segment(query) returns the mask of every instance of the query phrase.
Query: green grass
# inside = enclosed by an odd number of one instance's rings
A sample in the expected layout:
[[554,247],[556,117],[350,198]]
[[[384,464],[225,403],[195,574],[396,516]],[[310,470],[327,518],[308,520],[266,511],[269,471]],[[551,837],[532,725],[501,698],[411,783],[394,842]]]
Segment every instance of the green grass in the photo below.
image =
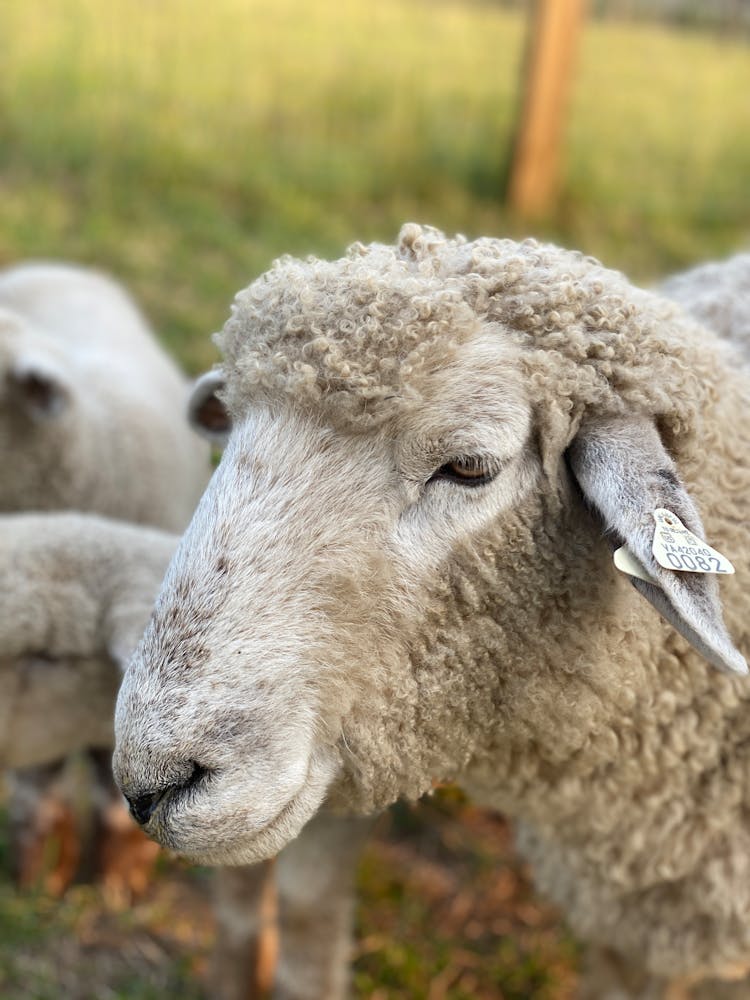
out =
[[[182,866],[170,872],[171,879],[168,885],[161,865],[149,898],[129,908],[113,904],[99,887],[81,885],[72,887],[62,900],[54,900],[37,891],[18,892],[11,883],[7,817],[0,806],[0,997],[4,1000],[112,1000],[162,1000],[166,997],[179,997],[183,1000],[201,1000],[205,996],[195,969],[204,961],[208,945],[205,934],[211,934],[211,914],[206,914],[205,881],[200,871],[188,874]],[[191,909],[200,931],[194,932],[188,923]]]
[[404,219],[417,219],[472,235],[537,233],[583,249],[644,279],[701,258],[728,252],[749,239],[750,203],[746,193],[750,164],[750,61],[746,45],[649,27],[592,22],[585,32],[570,119],[560,200],[552,216],[533,227],[509,216],[500,197],[516,110],[525,25],[520,15],[486,4],[408,0],[315,0],[162,0],[158,3],[124,0],[9,0],[0,11],[0,262],[28,256],[62,256],[107,266],[130,283],[176,353],[195,371],[214,358],[206,335],[223,323],[231,296],[281,252],[337,254],[350,239],[391,239]]

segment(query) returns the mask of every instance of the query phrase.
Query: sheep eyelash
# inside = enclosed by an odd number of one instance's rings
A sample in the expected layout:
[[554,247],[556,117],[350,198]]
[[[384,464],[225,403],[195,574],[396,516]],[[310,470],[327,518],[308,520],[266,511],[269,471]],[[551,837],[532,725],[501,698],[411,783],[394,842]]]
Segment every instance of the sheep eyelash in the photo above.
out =
[[457,455],[450,459],[433,472],[426,484],[437,481],[446,481],[474,489],[487,484],[496,477],[504,463],[491,456],[473,455]]

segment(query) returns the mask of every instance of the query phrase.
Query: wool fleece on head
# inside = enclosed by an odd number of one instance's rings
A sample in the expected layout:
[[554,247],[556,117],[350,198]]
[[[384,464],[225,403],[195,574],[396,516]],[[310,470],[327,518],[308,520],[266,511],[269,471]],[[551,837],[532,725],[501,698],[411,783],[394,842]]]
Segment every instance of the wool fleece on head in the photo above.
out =
[[[295,836],[323,803],[346,812],[375,812],[402,796],[415,799],[439,780],[455,780],[478,799],[515,817],[540,887],[561,905],[576,932],[660,977],[713,973],[750,956],[750,834],[746,820],[750,791],[750,683],[745,679],[750,613],[747,573],[750,433],[749,377],[732,348],[667,300],[640,290],[587,256],[530,241],[448,239],[435,230],[406,225],[396,246],[355,245],[341,261],[283,259],[238,297],[220,338],[222,367],[197,389],[196,412],[217,389],[231,425],[226,451],[167,574],[151,623],[127,673],[117,704],[115,775],[154,838],[208,863],[248,862],[274,853]],[[660,508],[737,563],[737,576],[721,579],[722,616],[716,575],[664,569],[650,551]],[[611,550],[624,544],[640,563],[643,579],[616,571]]]

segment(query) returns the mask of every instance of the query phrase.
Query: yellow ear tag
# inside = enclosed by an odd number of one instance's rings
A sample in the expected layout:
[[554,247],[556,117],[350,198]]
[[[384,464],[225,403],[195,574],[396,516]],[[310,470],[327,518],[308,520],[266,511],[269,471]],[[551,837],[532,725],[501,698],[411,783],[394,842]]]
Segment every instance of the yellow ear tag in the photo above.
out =
[[674,571],[716,574],[733,574],[735,570],[731,562],[724,556],[686,528],[677,516],[668,510],[660,508],[653,511],[656,526],[652,546],[652,552],[657,562],[663,567]]

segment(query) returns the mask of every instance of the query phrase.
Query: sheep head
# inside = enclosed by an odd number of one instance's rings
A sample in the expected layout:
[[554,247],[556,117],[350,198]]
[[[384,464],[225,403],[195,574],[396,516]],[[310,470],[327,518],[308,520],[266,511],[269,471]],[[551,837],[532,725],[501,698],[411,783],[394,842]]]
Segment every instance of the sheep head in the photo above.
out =
[[[194,420],[209,406],[211,434],[217,435],[216,400],[223,402],[231,428],[223,457],[173,560],[147,632],[127,671],[117,706],[115,774],[139,821],[161,843],[206,862],[245,863],[273,854],[297,834],[322,803],[365,812],[426,792],[435,780],[465,779],[477,787],[503,785],[503,763],[529,745],[562,761],[586,740],[580,720],[603,703],[596,684],[652,683],[666,628],[613,569],[603,530],[632,545],[656,581],[645,594],[711,662],[727,669],[746,669],[724,628],[715,588],[702,576],[681,587],[643,550],[648,518],[655,507],[668,507],[698,532],[701,524],[671,458],[694,444],[701,407],[710,405],[711,365],[687,319],[584,257],[530,242],[445,240],[438,232],[406,226],[396,247],[356,246],[339,262],[283,260],[239,296],[220,340],[224,365],[195,389]],[[623,640],[636,649],[614,681],[612,665]]]

